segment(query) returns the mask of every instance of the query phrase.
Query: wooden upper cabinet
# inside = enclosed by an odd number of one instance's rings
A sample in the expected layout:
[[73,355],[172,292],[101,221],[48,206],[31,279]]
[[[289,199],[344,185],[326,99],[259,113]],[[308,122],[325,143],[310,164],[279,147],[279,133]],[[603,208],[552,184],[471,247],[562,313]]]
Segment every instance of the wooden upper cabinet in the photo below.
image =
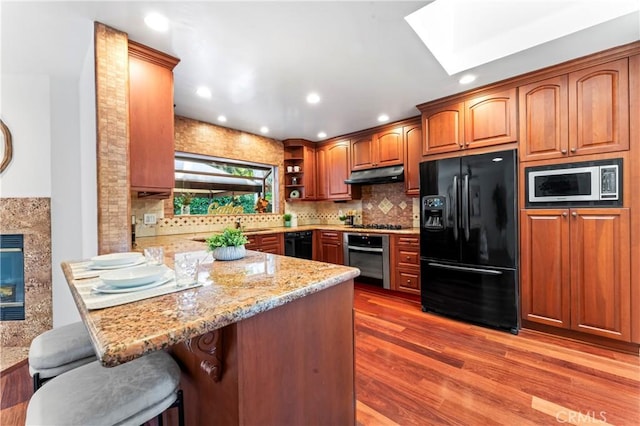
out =
[[405,194],[412,196],[419,196],[420,174],[420,163],[422,160],[422,127],[419,121],[412,125],[403,126],[405,153],[404,165],[405,173]]
[[353,198],[360,198],[357,192],[359,188],[353,190],[352,186],[344,182],[349,176],[351,171],[350,158],[350,140],[342,140],[327,145],[326,152],[326,163],[327,199],[336,200],[349,200]]
[[629,150],[629,124],[628,59],[624,58],[619,60],[569,73],[569,142],[571,154],[590,154],[624,150]]
[[356,137],[351,140],[351,162],[352,170],[361,170],[387,166],[400,165],[403,163],[403,139],[402,126],[384,129],[374,134],[366,134]]
[[381,130],[373,136],[374,162],[374,167],[383,167],[403,164],[403,128],[401,126]]
[[422,155],[429,155],[456,151],[464,148],[464,103],[454,103],[454,104],[427,109],[422,112],[422,128],[423,138]]
[[129,125],[130,141],[129,145],[130,163],[130,187],[135,191],[164,194],[165,199],[169,197],[174,186],[174,120],[173,97],[173,69],[180,60],[129,40]]
[[513,142],[517,141],[516,88],[482,95],[465,101],[465,148],[476,148]]
[[305,189],[304,198],[308,200],[315,200],[317,197],[316,172],[316,159],[315,148],[310,146],[305,146],[303,158],[304,158],[304,183]]
[[374,167],[373,134],[367,134],[355,138],[351,140],[351,162],[353,170],[359,170],[372,168]]
[[571,318],[572,328],[579,331],[624,341],[631,341],[631,326],[630,251],[631,247],[630,236],[630,220],[629,209],[586,209],[571,209]]
[[328,197],[328,188],[327,165],[327,146],[321,146],[316,148],[315,153],[316,179],[316,200],[326,200]]
[[568,155],[568,89],[567,85],[568,77],[563,75],[519,87],[519,93],[520,157],[522,161],[549,159]]
[[625,150],[629,149],[629,123],[628,64],[627,58],[611,62],[519,87],[519,112],[521,161],[541,160]]

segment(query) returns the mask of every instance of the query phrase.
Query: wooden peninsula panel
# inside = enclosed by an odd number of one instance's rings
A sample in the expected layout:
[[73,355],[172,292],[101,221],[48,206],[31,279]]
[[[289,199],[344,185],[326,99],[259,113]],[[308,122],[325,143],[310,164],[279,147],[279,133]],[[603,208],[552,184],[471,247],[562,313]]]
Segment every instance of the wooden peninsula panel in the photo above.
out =
[[182,365],[183,373],[181,386],[185,394],[186,416],[189,425],[300,425],[304,424],[333,425],[353,425],[355,421],[354,367],[353,344],[353,280],[346,282],[221,329],[219,338],[222,369],[220,381],[216,382],[201,365],[203,359],[183,344],[176,345],[170,350]]

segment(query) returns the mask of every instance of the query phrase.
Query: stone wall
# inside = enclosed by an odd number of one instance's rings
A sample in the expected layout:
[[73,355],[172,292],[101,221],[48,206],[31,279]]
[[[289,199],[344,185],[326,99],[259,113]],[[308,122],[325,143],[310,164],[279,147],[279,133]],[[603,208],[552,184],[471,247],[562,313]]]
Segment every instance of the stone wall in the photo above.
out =
[[0,362],[0,371],[9,366],[14,362],[25,359],[31,342],[35,337],[43,332],[52,328],[52,287],[51,242],[51,198],[0,198],[0,221],[3,234],[23,234],[24,238],[25,298],[25,321],[0,321],[0,345],[2,349],[2,362]]

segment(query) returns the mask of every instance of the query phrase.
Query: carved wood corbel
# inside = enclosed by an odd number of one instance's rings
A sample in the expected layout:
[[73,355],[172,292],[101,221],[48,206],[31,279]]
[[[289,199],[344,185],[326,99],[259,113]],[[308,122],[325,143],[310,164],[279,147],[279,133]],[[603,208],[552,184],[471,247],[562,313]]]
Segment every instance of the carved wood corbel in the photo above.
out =
[[219,329],[185,341],[185,347],[200,359],[200,368],[215,382],[220,382],[222,374],[222,334]]

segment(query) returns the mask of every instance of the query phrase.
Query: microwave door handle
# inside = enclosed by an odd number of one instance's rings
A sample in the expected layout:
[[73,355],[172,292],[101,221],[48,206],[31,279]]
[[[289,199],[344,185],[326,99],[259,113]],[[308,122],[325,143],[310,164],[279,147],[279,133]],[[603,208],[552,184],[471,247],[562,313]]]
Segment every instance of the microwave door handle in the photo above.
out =
[[453,225],[453,230],[454,240],[457,241],[458,239],[458,210],[457,206],[458,202],[458,177],[456,174],[453,178],[453,195],[451,205],[452,205]]
[[464,186],[462,192],[462,225],[464,229],[465,240],[468,242],[470,238],[470,219],[469,210],[470,206],[469,199],[469,175],[464,175]]

